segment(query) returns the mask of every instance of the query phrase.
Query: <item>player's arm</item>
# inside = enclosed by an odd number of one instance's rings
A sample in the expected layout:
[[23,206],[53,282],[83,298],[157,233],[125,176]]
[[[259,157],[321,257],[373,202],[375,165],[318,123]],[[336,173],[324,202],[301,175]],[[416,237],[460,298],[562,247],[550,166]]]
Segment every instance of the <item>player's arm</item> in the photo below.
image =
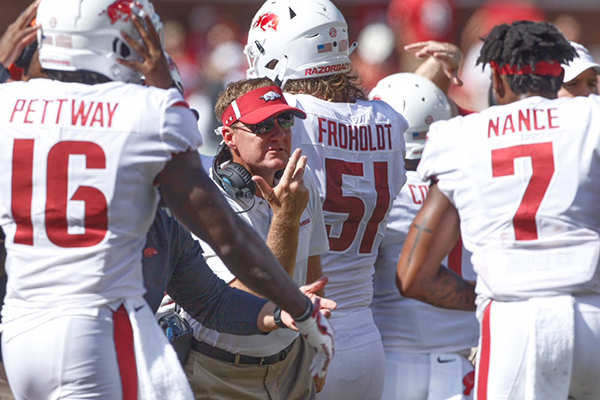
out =
[[[277,324],[274,317],[275,304],[246,292],[229,287],[224,281],[218,278],[205,261],[200,243],[192,238],[189,232],[174,219],[160,209],[157,218],[163,218],[153,228],[151,241],[157,248],[170,252],[169,262],[170,278],[159,288],[155,285],[147,288],[161,294],[167,292],[174,301],[185,310],[187,314],[207,327],[218,332],[239,335],[252,335],[277,329],[283,326]],[[300,291],[311,298],[326,285],[327,279],[322,279],[312,284],[301,287]],[[321,313],[328,317],[337,304],[331,300],[320,298]],[[282,311],[282,322],[285,326],[294,328],[292,316]],[[145,277],[148,268],[155,270],[160,266],[147,263],[154,258],[144,258]],[[148,274],[149,279],[158,279],[163,275]]]
[[[293,318],[286,312],[282,310],[280,315],[278,318],[280,322],[278,323],[275,321],[274,314],[276,307],[272,302],[267,302],[261,311],[258,324],[259,329],[264,332],[268,332],[278,328],[279,327],[286,327],[297,331]],[[331,312],[337,308],[337,302],[323,297],[317,294],[322,291],[328,281],[327,277],[322,277],[309,284],[301,286],[299,290],[307,296],[314,302],[319,299],[320,311],[323,316],[327,318],[331,317]]]
[[156,179],[164,199],[176,218],[201,239],[209,244],[229,269],[254,291],[272,300],[283,309],[287,310],[294,317],[302,315],[306,310],[308,300],[297,288],[291,278],[285,272],[259,235],[248,225],[234,213],[218,189],[203,170],[198,153],[193,151],[175,155]]
[[[203,256],[203,250],[200,245],[185,228],[164,210],[159,210],[153,226],[148,235],[148,242],[161,252],[169,251],[168,266],[151,263],[156,257],[144,258],[144,271],[145,279],[153,284],[147,285],[147,295],[154,299],[166,293],[193,318],[205,326],[218,332],[240,335],[259,334],[258,315],[266,305],[267,301],[238,290],[232,289],[211,270]],[[159,270],[167,268],[171,273],[159,274]],[[165,281],[158,284],[154,283],[161,278]]]
[[452,250],[460,235],[458,213],[448,199],[438,188],[436,184],[432,184],[425,201],[410,227],[397,267],[397,285],[403,296],[414,298],[441,308],[468,310],[475,310],[475,287],[450,270],[441,265],[443,258]]
[[[316,255],[308,257],[308,263],[306,280],[307,284],[313,283],[323,276],[323,272],[320,255]],[[325,292],[324,288],[315,293],[320,296],[325,296]]]
[[429,79],[445,92],[447,92],[450,84],[451,83],[457,86],[462,86],[462,82],[458,77],[458,73],[462,56],[460,49],[456,45],[446,42],[426,41],[407,45],[403,48],[408,51],[414,51],[417,58],[426,58],[424,62],[415,70],[415,73]]

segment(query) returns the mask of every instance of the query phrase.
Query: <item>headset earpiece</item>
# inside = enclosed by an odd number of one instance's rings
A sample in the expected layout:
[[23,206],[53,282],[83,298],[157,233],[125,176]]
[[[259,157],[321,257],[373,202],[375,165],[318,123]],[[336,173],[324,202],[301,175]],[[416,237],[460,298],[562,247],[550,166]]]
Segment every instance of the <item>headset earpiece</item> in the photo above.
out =
[[213,179],[224,189],[227,194],[236,199],[244,197],[247,198],[252,198],[256,192],[256,186],[249,171],[242,165],[238,163],[231,162],[223,168],[220,168],[220,160],[227,149],[227,146],[222,142],[213,160],[212,175]]

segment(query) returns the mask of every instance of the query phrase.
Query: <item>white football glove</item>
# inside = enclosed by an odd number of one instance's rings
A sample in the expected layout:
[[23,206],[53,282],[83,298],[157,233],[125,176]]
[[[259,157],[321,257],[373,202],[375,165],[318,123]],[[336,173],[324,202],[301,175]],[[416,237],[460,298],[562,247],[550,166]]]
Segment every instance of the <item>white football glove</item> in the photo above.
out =
[[306,310],[308,315],[300,320],[294,320],[299,331],[310,345],[317,349],[317,353],[310,366],[310,370],[311,376],[322,378],[326,376],[327,369],[334,355],[334,334],[333,329],[327,320],[320,312],[320,299],[316,298],[314,305],[310,302],[310,311]]

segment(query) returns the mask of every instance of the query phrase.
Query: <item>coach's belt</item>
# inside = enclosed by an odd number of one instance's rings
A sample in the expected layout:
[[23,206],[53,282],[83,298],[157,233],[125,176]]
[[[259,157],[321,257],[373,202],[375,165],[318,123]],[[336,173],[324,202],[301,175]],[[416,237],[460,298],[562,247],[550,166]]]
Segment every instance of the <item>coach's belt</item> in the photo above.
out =
[[266,357],[257,357],[231,353],[193,338],[191,346],[192,349],[212,358],[231,363],[235,365],[242,364],[261,365],[259,366],[271,365],[284,360],[291,351],[294,344],[298,339],[294,340],[289,346],[277,353]]

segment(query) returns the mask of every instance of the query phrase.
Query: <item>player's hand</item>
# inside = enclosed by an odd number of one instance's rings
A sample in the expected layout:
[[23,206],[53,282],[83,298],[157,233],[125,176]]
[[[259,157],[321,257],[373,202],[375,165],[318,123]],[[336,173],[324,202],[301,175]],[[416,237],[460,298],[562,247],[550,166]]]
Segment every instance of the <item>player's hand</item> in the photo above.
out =
[[169,70],[168,62],[163,51],[160,38],[154,27],[149,16],[145,14],[144,19],[145,23],[143,24],[138,16],[132,14],[132,21],[142,39],[142,44],[135,40],[125,32],[121,32],[122,36],[138,55],[142,56],[142,61],[138,61],[117,59],[117,62],[141,73],[144,77],[146,85],[166,89],[172,88],[174,83]]
[[458,78],[458,73],[462,56],[460,49],[454,44],[446,42],[429,41],[417,42],[404,46],[405,51],[415,52],[415,56],[420,59],[426,58],[430,56],[441,64],[444,74],[450,79],[451,83],[457,86],[462,86],[463,82]]
[[[331,316],[331,312],[337,308],[337,303],[333,300],[321,297],[315,294],[324,288],[328,282],[328,277],[322,276],[314,282],[300,287],[299,290],[304,294],[311,299],[315,307],[317,306],[316,301],[319,300],[318,306],[321,313],[325,318],[329,318]],[[281,310],[281,320],[291,330],[298,331],[298,329],[292,316],[284,310]]]
[[314,305],[311,302],[311,311],[309,317],[301,321],[296,320],[295,322],[300,332],[307,342],[317,350],[317,352],[310,366],[310,372],[313,377],[325,378],[327,369],[334,355],[334,333],[332,327],[324,316],[319,312],[320,306],[320,299],[316,298]]
[[287,164],[283,174],[279,182],[275,187],[271,187],[263,178],[257,175],[252,177],[261,193],[263,198],[268,201],[275,214],[284,215],[292,221],[299,220],[308,203],[310,195],[309,191],[304,184],[303,177],[305,172],[307,157],[302,155],[301,149],[296,149],[292,154]]
[[0,63],[7,68],[18,59],[25,48],[36,40],[37,30],[39,29],[39,25],[30,26],[35,17],[40,0],[36,0],[27,7],[12,24],[10,24],[0,39]]

